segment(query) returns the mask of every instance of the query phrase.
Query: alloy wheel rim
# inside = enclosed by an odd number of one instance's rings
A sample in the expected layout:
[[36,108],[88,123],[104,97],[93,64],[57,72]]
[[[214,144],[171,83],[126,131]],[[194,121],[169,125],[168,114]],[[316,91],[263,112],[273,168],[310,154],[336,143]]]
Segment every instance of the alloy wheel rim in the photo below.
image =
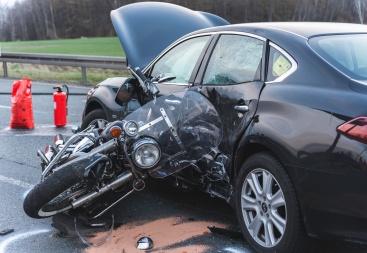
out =
[[255,169],[248,174],[243,184],[241,194],[241,208],[244,221],[248,232],[257,243],[263,247],[270,248],[276,246],[281,240],[285,232],[287,223],[287,219],[286,204],[283,192],[274,176],[268,171],[264,169]]

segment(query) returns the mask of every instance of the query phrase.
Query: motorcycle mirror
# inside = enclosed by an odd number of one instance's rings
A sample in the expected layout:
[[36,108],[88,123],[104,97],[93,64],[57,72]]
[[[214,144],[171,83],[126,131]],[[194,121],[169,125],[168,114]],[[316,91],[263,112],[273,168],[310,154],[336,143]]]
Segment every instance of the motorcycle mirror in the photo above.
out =
[[115,98],[115,102],[120,105],[122,106],[129,102],[132,98],[134,90],[134,86],[132,83],[133,78],[129,78],[122,84],[118,90]]
[[78,126],[72,126],[71,130],[73,134],[74,133],[75,134],[80,132],[80,127]]
[[141,237],[137,242],[137,249],[144,250],[148,250],[153,248],[154,244],[152,239],[148,237]]

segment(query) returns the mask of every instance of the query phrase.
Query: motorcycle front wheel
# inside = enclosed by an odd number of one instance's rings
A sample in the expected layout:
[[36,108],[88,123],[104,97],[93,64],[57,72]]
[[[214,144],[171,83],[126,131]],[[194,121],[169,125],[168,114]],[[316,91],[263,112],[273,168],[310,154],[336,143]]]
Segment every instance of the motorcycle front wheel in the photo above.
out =
[[52,216],[58,213],[64,212],[72,208],[71,204],[74,200],[90,191],[90,189],[84,181],[83,176],[84,168],[77,166],[75,167],[71,167],[56,171],[47,177],[33,188],[27,195],[23,203],[24,210],[27,215],[33,218],[44,218]]

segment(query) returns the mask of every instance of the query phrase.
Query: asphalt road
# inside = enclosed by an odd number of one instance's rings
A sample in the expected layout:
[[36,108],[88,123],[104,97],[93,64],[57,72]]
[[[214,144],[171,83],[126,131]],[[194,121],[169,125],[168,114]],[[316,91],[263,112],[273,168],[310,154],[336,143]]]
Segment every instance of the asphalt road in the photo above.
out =
[[[88,87],[69,85],[70,92],[74,94],[69,97],[68,109],[69,111],[67,127],[54,127],[53,122],[53,115],[52,84],[34,82],[32,87],[33,111],[35,128],[30,130],[10,129],[9,125],[11,114],[11,94],[12,80],[0,79],[0,190],[1,194],[0,211],[0,231],[7,229],[15,229],[12,233],[0,237],[0,252],[8,253],[29,252],[51,252],[55,253],[72,252],[82,252],[86,247],[76,236],[68,235],[62,235],[55,228],[51,227],[51,218],[39,220],[32,219],[24,214],[22,205],[25,194],[40,180],[39,160],[36,154],[37,149],[42,149],[53,141],[53,136],[57,133],[71,135],[71,126],[81,124],[81,115]],[[130,196],[115,208],[115,219],[117,224],[123,225],[132,221],[147,221],[159,219],[174,215],[190,221],[213,221],[226,224],[228,229],[235,230],[239,229],[232,209],[223,201],[209,197],[205,194],[198,192],[182,193],[165,183],[158,181],[147,182],[146,190]],[[205,244],[210,246],[209,252],[233,252],[252,253],[245,241],[241,238],[225,235],[218,235],[209,233],[185,242],[189,244]],[[365,247],[336,242],[322,242],[316,253],[367,252],[367,248]]]

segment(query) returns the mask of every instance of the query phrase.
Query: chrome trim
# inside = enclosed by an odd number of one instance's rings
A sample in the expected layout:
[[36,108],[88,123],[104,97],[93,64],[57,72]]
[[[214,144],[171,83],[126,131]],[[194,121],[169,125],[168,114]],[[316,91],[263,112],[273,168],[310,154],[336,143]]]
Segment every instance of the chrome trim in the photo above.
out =
[[265,82],[268,84],[280,82],[282,81],[297,70],[298,66],[297,62],[293,59],[293,57],[289,55],[286,51],[277,45],[272,42],[269,42],[269,45],[274,48],[280,52],[291,62],[292,66],[289,70],[282,75],[275,79],[275,80],[269,82]]
[[[94,142],[89,138],[85,138],[87,137],[84,138],[79,142],[78,143],[74,148],[72,151],[73,153],[77,152],[82,151],[92,146],[93,144],[94,146]],[[73,146],[72,144],[71,146]],[[94,135],[93,136],[94,138]]]
[[267,39],[263,37],[258,35],[245,32],[229,31],[223,31],[219,32],[215,32],[215,34],[219,34],[232,35],[238,35],[250,37],[258,39],[265,42]]
[[[206,36],[210,36],[218,34],[222,34],[229,35],[227,34],[240,35],[258,39],[264,42],[267,40],[267,39],[258,35],[253,34],[245,32],[229,31],[217,31],[215,32],[210,32],[198,34],[195,34],[187,37],[183,37],[179,39],[172,44],[163,51],[149,64],[141,71],[145,74],[147,70],[151,68],[151,66],[155,64],[160,58],[174,47],[183,42],[184,41],[194,38],[199,37]],[[169,85],[186,86],[191,87],[190,84],[186,83],[178,83],[172,82],[166,84],[164,83],[162,84]],[[156,83],[158,82],[153,82]]]
[[163,117],[162,116],[144,125],[139,128],[139,132],[140,132],[154,125],[163,120]]
[[50,163],[49,162],[47,158],[41,150],[39,150],[38,149],[37,154],[40,158],[46,165]]
[[91,192],[79,198],[71,203],[72,208],[75,209],[85,204],[90,202],[97,197],[100,196],[108,191],[117,189],[134,178],[132,173],[129,171],[127,171],[120,175],[111,182],[107,184],[103,187],[98,190],[98,192],[96,191]]
[[237,105],[233,107],[235,108],[234,109],[239,112],[243,113],[248,112],[249,108],[247,105]]
[[[168,47],[163,51],[149,64],[143,69],[143,73],[144,73],[162,57],[163,55],[174,47],[186,40],[191,39],[196,37],[209,36],[215,35],[218,34],[228,34],[241,35],[259,39],[259,40],[266,41],[266,38],[261,37],[261,36],[249,33],[244,32],[230,31],[218,31],[216,32],[206,32],[208,33],[195,34],[187,37],[183,37],[179,39]],[[172,84],[177,84],[175,83],[169,83]]]
[[59,151],[55,157],[48,165],[42,173],[41,180],[42,182],[45,178],[45,175],[50,171],[55,164],[61,157],[72,143],[77,139],[81,137],[86,137],[91,138],[91,139],[94,143],[96,139],[90,135],[90,133],[81,132],[77,134],[75,134],[69,138],[70,139],[66,142],[64,147]]
[[[189,86],[189,84],[187,83],[177,83],[171,82],[169,83],[159,83],[161,85],[170,85],[185,86]],[[159,82],[154,82],[152,83],[159,84],[157,83]]]
[[[228,34],[241,35],[259,39],[259,40],[266,41],[266,38],[262,37],[261,36],[245,32],[231,31],[217,31],[215,32],[211,32],[196,34],[187,37],[183,37],[179,39],[168,47],[163,51],[149,64],[143,69],[143,73],[144,73],[153,65],[167,52],[177,45],[183,42],[183,41],[197,37],[208,36],[210,36],[218,34]],[[172,84],[174,83],[169,83]]]
[[65,141],[64,140],[64,136],[62,134],[58,134],[54,136],[54,143],[56,146],[63,145]]

